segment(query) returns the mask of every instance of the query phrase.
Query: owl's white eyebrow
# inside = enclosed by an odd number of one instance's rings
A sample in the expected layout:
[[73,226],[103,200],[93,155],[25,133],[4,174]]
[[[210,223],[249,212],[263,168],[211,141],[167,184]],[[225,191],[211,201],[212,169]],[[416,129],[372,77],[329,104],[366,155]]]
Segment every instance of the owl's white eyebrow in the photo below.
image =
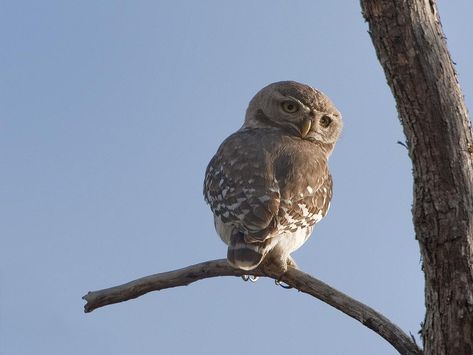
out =
[[291,96],[288,96],[286,97],[296,102],[301,106],[299,107],[302,107],[305,112],[310,112],[310,108],[299,100]]

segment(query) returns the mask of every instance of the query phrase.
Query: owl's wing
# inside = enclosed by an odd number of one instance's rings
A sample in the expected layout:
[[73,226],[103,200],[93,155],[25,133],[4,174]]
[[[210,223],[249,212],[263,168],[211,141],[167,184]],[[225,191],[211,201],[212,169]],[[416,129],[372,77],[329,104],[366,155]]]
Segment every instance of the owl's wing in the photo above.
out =
[[329,208],[332,195],[332,180],[330,175],[328,174],[319,185],[315,184],[307,185],[304,191],[298,192],[290,197],[285,199],[281,199],[281,204],[278,216],[279,224],[281,228],[287,231],[294,232],[299,228],[303,228],[311,227],[322,219],[327,213]]
[[280,209],[278,214],[278,218],[280,229],[287,231],[294,232],[299,228],[306,228],[312,226],[323,218],[328,211],[332,194],[332,180],[323,151],[311,145],[300,145],[294,144],[287,147],[275,160],[274,166],[275,176],[278,182],[280,191]]
[[277,227],[277,218],[280,202],[280,194],[278,185],[272,172],[271,160],[267,150],[261,148],[261,142],[257,142],[258,137],[250,130],[236,132],[224,141],[207,167],[204,184],[204,196],[214,214],[220,218],[223,223],[232,224],[245,234],[245,239],[265,240]]

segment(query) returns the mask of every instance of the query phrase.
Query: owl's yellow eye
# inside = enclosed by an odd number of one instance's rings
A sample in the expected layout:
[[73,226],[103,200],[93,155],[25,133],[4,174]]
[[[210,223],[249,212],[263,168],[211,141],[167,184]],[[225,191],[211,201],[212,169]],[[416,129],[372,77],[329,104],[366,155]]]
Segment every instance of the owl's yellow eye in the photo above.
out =
[[324,115],[320,120],[320,125],[325,128],[327,128],[332,122],[332,118],[330,116]]
[[299,104],[293,101],[283,101],[281,104],[282,109],[286,112],[289,113],[294,113],[298,111],[299,109]]

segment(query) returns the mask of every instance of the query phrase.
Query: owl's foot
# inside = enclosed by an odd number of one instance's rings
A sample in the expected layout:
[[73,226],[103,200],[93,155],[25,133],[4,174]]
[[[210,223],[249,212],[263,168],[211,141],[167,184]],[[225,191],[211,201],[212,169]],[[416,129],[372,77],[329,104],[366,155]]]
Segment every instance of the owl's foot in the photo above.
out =
[[267,255],[262,264],[263,268],[271,274],[282,275],[287,272],[287,269],[290,268],[299,269],[295,261],[290,255],[277,253],[275,249],[273,252]]
[[294,259],[290,256],[289,255],[286,261],[287,266],[295,269],[298,269],[298,266]]
[[261,265],[265,273],[269,276],[280,278],[287,270],[288,266],[286,257],[282,257],[282,255],[275,253],[269,253],[263,261],[262,265]]
[[275,284],[282,287],[286,289],[290,289],[292,287],[281,282],[280,280],[285,273],[286,273],[288,268],[293,268],[297,269],[298,267],[294,259],[290,256],[286,256],[282,254],[273,253],[268,255],[268,256],[264,261],[263,268],[270,274],[275,275],[279,275],[275,281]]

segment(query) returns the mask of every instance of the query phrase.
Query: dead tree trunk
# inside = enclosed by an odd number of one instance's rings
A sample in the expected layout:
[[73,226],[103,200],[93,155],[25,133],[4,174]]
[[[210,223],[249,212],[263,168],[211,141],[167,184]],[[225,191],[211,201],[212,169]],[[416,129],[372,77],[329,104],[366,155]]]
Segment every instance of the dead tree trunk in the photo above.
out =
[[469,117],[448,50],[434,0],[361,0],[362,8],[376,52],[396,101],[413,165],[414,187],[413,219],[417,238],[419,242],[425,276],[425,292],[426,314],[422,330],[425,354],[473,354],[473,141]]

